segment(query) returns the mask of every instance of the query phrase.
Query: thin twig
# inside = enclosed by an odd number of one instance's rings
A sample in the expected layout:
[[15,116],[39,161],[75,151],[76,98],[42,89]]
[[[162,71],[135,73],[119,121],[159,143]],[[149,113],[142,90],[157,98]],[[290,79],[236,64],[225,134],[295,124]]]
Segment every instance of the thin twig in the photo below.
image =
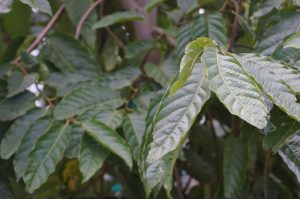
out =
[[179,198],[182,199],[184,199],[184,195],[183,194],[181,181],[179,171],[178,173],[178,169],[175,165],[174,169],[174,173],[176,182],[176,186]]
[[264,181],[263,185],[264,193],[264,199],[268,199],[268,180],[269,172],[270,164],[271,156],[271,152],[269,151],[267,151],[265,155],[265,160],[264,175],[264,179],[263,177]]
[[239,2],[236,2],[235,0],[231,1],[233,2],[235,9],[235,15],[232,27],[232,29],[228,44],[227,49],[227,51],[231,52],[235,41],[236,39],[239,23],[238,22],[238,17],[240,13],[240,6]]
[[104,1],[102,0],[98,0],[96,1],[92,4],[91,5],[85,12],[82,16],[76,28],[75,38],[78,39],[79,39],[81,30],[86,20],[94,9],[100,4]]

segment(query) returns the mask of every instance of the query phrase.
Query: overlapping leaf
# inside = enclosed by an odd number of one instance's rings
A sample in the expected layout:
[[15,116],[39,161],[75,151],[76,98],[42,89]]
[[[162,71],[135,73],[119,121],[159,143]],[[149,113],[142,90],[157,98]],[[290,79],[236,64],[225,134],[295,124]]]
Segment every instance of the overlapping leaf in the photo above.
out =
[[71,139],[71,130],[66,123],[65,125],[59,124],[55,124],[49,129],[45,135],[39,138],[36,145],[34,149],[30,155],[31,161],[27,169],[23,178],[25,182],[27,191],[31,193],[38,188],[44,183],[45,183],[49,175],[54,172],[57,164],[63,157],[64,152],[68,146]]
[[296,34],[289,38],[284,44],[285,49],[287,47],[289,47],[298,48],[299,50],[300,46],[300,33],[296,33]]
[[206,47],[204,52],[202,56],[202,60],[208,69],[208,76],[210,83],[209,82],[210,89],[216,93],[219,99],[226,107],[231,113],[238,116],[247,122],[256,127],[260,129],[264,128],[266,126],[267,122],[266,118],[267,114],[267,107],[263,97],[254,81],[248,77],[247,73],[243,70],[240,64],[234,57],[229,54],[222,55],[218,53],[216,48],[212,47]]
[[125,50],[125,57],[128,59],[135,57],[139,55],[156,47],[156,42],[152,40],[137,40],[139,41],[135,41],[127,45],[124,50]]
[[52,10],[50,5],[48,1],[49,0],[20,0],[21,2],[26,4],[33,8],[38,10],[39,11],[46,13],[50,15],[52,15]]

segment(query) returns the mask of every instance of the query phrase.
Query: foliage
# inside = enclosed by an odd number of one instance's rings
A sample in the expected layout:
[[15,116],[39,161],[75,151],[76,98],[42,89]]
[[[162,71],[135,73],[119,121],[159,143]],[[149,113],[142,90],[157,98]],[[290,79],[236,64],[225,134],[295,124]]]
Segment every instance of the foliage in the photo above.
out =
[[296,0],[178,0],[174,1],[160,0],[114,0],[110,1],[94,0],[61,0],[57,1],[39,0],[5,0],[0,3],[0,195],[6,199],[57,198],[189,198],[300,198],[300,105],[299,101],[300,87],[300,3]]

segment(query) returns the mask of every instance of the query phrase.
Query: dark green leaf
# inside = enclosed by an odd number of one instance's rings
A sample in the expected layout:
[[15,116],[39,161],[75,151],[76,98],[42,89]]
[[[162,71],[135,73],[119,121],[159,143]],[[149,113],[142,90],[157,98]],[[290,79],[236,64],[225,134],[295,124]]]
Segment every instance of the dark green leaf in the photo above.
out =
[[124,50],[125,52],[125,57],[128,59],[135,57],[152,49],[156,47],[156,42],[152,40],[140,40],[133,42],[127,45]]
[[46,0],[19,0],[23,3],[26,4],[35,9],[42,12],[46,13],[50,15],[52,15],[52,10],[50,5],[48,1]]
[[145,8],[146,12],[150,12],[157,6],[165,1],[166,0],[148,0],[148,2],[145,6]]

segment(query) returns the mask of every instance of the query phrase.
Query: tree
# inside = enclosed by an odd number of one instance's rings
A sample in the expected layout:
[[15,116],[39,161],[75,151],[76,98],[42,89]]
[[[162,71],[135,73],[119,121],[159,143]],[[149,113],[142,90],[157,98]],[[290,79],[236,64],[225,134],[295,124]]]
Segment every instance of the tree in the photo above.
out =
[[2,198],[107,198],[111,196],[133,198],[284,198],[300,198],[300,105],[298,101],[300,90],[300,2],[296,0],[173,0],[54,0],[5,0],[0,2],[0,143],[0,193]]

